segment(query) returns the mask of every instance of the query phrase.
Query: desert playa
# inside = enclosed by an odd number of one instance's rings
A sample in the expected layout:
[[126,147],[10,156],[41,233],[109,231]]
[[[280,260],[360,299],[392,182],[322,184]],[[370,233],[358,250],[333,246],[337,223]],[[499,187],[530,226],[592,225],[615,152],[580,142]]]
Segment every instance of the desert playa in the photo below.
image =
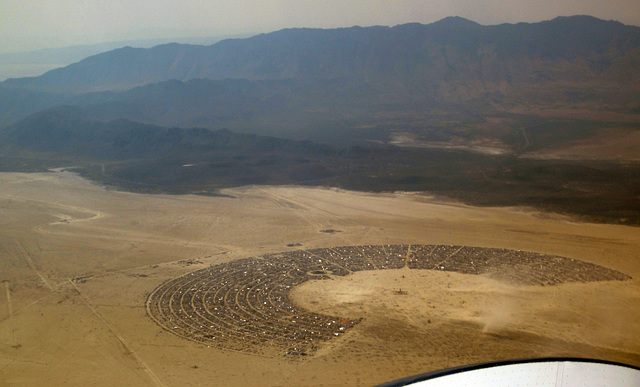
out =
[[[38,174],[0,173],[0,385],[119,385],[142,386],[225,385],[372,385],[414,374],[466,364],[505,359],[548,356],[589,357],[640,365],[640,228],[584,223],[570,218],[523,208],[479,208],[415,193],[374,194],[323,188],[255,186],[224,190],[222,197],[147,195],[108,190],[65,171]],[[480,273],[442,270],[414,270],[402,265],[374,270],[350,271],[342,276],[318,271],[319,279],[306,280],[282,293],[288,303],[311,316],[330,316],[340,320],[346,331],[318,342],[313,352],[291,356],[281,344],[255,341],[248,347],[241,346],[243,324],[239,322],[236,336],[218,345],[178,335],[149,313],[150,297],[159,286],[203,269],[234,267],[255,262],[278,264],[278,257],[303,257],[305,251],[335,252],[348,261],[348,246],[384,246],[408,263],[414,246],[454,246],[517,251],[562,257],[581,263],[582,274],[557,282],[526,284],[510,281],[504,267]],[[531,264],[534,275],[545,274],[548,266]],[[613,276],[590,276],[589,270],[596,268]],[[367,247],[356,247],[357,251],[374,251]]]

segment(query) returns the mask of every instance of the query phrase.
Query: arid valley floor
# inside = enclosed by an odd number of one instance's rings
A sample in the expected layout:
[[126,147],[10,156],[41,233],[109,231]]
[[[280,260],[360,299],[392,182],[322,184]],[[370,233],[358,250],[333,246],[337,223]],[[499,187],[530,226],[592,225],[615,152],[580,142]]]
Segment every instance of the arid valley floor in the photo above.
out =
[[[226,190],[221,197],[148,195],[106,190],[71,173],[65,171],[36,174],[0,173],[0,385],[108,385],[151,386],[250,385],[266,386],[337,385],[372,385],[427,371],[473,363],[526,357],[561,356],[598,358],[640,366],[640,228],[578,222],[566,217],[520,208],[478,208],[414,193],[374,194],[319,188],[253,186]],[[344,323],[358,321],[345,332],[318,343],[315,352],[293,357],[270,349],[267,341],[261,351],[243,351],[241,346],[217,346],[184,338],[160,326],[148,311],[149,296],[164,282],[201,269],[260,256],[263,263],[279,254],[297,256],[306,251],[345,251],[341,246],[398,245],[399,259],[410,260],[411,245],[465,246],[531,252],[577,260],[626,275],[625,280],[567,281],[549,285],[513,283],[491,271],[475,274],[464,271],[412,270],[402,265],[384,270],[362,270],[339,276],[329,273],[321,279],[306,281],[282,293],[297,308],[315,316],[334,316]]]

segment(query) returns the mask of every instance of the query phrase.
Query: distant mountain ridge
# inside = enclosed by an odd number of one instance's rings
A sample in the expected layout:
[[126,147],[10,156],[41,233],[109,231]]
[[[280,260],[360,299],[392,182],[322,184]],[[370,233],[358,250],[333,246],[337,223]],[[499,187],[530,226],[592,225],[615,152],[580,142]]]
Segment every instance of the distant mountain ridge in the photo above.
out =
[[[611,72],[621,71],[616,66],[629,66],[636,62],[624,59],[629,56],[637,58],[636,50],[640,49],[640,28],[586,16],[572,16],[534,24],[523,23],[486,26],[458,17],[447,18],[435,23],[424,25],[416,23],[387,27],[357,27],[334,29],[288,29],[244,39],[228,39],[209,46],[195,46],[180,44],[166,44],[147,49],[122,48],[93,56],[63,68],[50,71],[39,77],[6,80],[1,86],[60,93],[80,93],[105,90],[122,90],[141,85],[174,79],[185,81],[196,78],[265,80],[282,79],[360,79],[376,82],[394,80],[410,84],[418,83],[425,88],[441,93],[460,92],[458,83],[471,83],[465,88],[472,94],[491,92],[507,86],[512,87],[533,82],[613,82]],[[637,74],[639,68],[635,67],[630,69]]]
[[77,45],[54,48],[48,48],[22,52],[0,53],[0,82],[6,79],[38,76],[47,71],[65,66],[82,60],[90,56],[99,54],[126,46],[148,48],[167,43],[174,42],[186,44],[211,45],[221,40],[233,37],[247,37],[248,35],[243,36],[199,37],[161,38],[118,41],[84,45]]

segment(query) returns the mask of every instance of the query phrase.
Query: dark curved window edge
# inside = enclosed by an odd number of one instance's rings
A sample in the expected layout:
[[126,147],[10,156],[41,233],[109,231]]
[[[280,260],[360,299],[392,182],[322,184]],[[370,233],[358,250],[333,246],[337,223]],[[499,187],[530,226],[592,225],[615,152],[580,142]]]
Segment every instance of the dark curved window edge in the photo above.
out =
[[591,363],[619,366],[637,370],[640,371],[640,367],[632,366],[627,364],[604,360],[584,358],[564,357],[548,357],[544,358],[538,358],[520,359],[481,363],[455,367],[425,373],[411,376],[384,383],[375,387],[398,387],[449,375],[470,371],[495,367],[522,364],[550,362],[568,362]]

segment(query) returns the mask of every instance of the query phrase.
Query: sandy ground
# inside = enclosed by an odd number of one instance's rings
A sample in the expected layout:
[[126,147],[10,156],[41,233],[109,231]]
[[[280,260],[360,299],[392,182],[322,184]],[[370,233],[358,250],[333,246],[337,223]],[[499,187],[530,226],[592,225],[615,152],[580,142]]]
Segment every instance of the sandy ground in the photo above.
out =
[[[145,195],[104,190],[68,172],[40,174],[0,174],[0,385],[267,385],[370,385],[422,372],[477,362],[539,356],[572,356],[593,357],[640,365],[640,228],[580,223],[564,217],[515,208],[477,208],[441,201],[419,194],[368,194],[336,190],[287,187],[247,187],[224,191],[231,197]],[[315,355],[296,362],[282,357],[269,358],[209,348],[165,332],[146,315],[145,301],[149,293],[163,281],[208,265],[275,252],[346,245],[407,243],[464,245],[528,250],[579,259],[618,270],[634,278],[625,282],[569,283],[544,287],[513,286],[482,276],[405,269],[359,272],[339,279],[305,282],[290,293],[294,302],[312,311],[364,320],[348,333],[323,345]]]

